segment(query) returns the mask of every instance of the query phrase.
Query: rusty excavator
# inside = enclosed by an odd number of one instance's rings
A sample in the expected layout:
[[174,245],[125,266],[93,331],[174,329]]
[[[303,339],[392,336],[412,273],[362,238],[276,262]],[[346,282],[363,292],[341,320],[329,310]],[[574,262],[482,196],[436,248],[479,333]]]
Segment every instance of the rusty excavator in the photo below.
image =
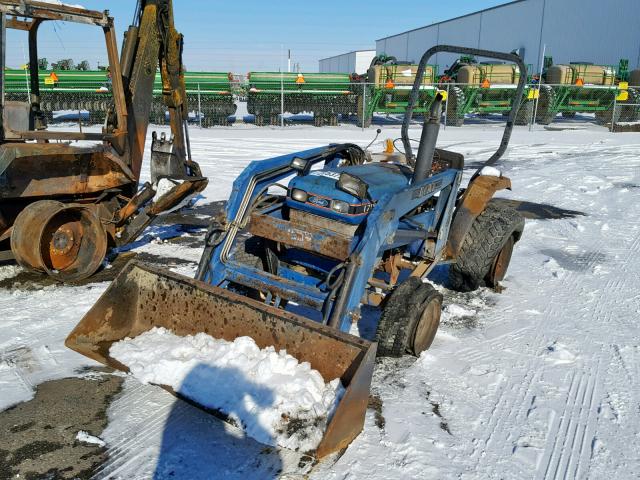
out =
[[[114,20],[107,11],[99,12],[65,5],[27,0],[0,0],[0,62],[3,66],[0,78],[0,260],[15,259],[20,265],[49,275],[60,281],[76,281],[89,277],[99,269],[109,248],[122,246],[132,241],[160,214],[180,207],[191,197],[204,189],[207,183],[198,165],[191,157],[187,124],[188,114],[182,64],[183,37],[174,29],[172,0],[142,0],[138,2],[133,24],[127,31],[120,55],[118,53]],[[65,21],[102,28],[108,54],[112,101],[101,132],[47,131],[46,118],[42,110],[38,66],[38,29],[44,22]],[[29,95],[25,101],[5,100],[4,68],[7,51],[7,28],[28,32],[28,57]],[[151,150],[151,182],[139,187],[153,91],[153,84],[158,68],[161,74],[163,99],[170,116],[171,137],[153,135]]]

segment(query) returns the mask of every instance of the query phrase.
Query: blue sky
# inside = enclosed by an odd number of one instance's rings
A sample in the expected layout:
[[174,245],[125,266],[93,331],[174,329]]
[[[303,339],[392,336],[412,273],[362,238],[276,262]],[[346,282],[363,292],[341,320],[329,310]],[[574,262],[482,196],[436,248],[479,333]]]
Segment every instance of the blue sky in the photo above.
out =
[[[228,1],[202,0],[173,0],[177,27],[185,36],[184,62],[188,70],[230,71],[244,73],[253,70],[278,70],[282,64],[286,69],[286,51],[291,48],[293,62],[298,62],[303,71],[317,71],[319,59],[353,50],[374,49],[376,39],[489,7],[505,3],[507,0],[457,0],[453,1],[415,0],[394,1],[390,0],[323,0],[319,1],[245,0]],[[86,58],[95,69],[97,62],[106,63],[102,31],[98,28],[57,22],[41,27],[40,56],[48,58],[50,62],[63,58],[72,58],[77,62]],[[87,8],[101,10],[108,9],[115,18],[120,42],[122,33],[131,22],[136,0],[69,0],[69,3],[80,3]],[[25,37],[19,32],[12,32],[8,36],[7,66],[21,66],[27,49]]]

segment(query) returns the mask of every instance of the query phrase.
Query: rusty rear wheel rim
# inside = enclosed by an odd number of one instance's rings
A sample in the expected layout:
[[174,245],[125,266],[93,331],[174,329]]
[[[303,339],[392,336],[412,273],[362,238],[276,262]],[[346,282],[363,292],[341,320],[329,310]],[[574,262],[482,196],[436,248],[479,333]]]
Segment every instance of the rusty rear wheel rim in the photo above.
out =
[[84,229],[81,221],[73,218],[73,215],[64,215],[64,210],[53,221],[46,225],[45,229],[41,238],[41,249],[42,257],[52,270],[63,271],[69,267],[77,260],[81,245],[84,233]]
[[489,281],[493,287],[503,280],[506,274],[510,261],[512,255],[515,242],[513,237],[511,235],[494,260],[490,273]]
[[106,255],[107,245],[107,236],[101,222],[90,207],[79,205],[71,205],[53,201],[39,201],[27,206],[17,217],[11,237],[11,247],[16,259],[20,265],[45,273],[60,281],[77,281],[87,278],[97,271]]
[[107,245],[106,233],[100,221],[88,207],[73,205],[63,207],[50,217],[44,228],[40,237],[40,253],[44,270],[51,276],[62,281],[77,281],[87,278],[97,271],[106,255]]
[[440,295],[433,295],[424,306],[423,311],[419,318],[414,330],[410,347],[411,352],[417,356],[430,347],[435,337],[440,321],[442,306],[442,301]]

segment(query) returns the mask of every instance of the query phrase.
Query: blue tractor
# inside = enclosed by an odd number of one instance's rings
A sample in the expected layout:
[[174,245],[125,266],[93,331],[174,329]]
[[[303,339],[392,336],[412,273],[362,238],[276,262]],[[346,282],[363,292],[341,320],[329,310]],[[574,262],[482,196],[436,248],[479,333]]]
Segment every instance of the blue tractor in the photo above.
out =
[[[398,356],[406,352],[417,355],[431,345],[439,324],[443,296],[430,284],[423,281],[437,264],[450,263],[450,285],[467,292],[484,284],[495,287],[504,278],[514,246],[523,232],[524,220],[515,210],[490,201],[498,189],[510,188],[510,181],[493,169],[481,168],[475,173],[466,189],[460,189],[464,164],[462,154],[435,148],[445,92],[440,92],[424,122],[419,149],[414,158],[408,132],[424,69],[432,54],[447,51],[515,62],[524,73],[527,68],[517,55],[440,45],[426,52],[422,59],[402,129],[405,154],[397,161],[378,161],[354,144],[336,144],[251,163],[235,181],[224,218],[210,229],[197,278],[209,284],[232,289],[280,308],[292,303],[295,307],[289,309],[346,333],[358,321],[363,304],[382,308],[377,333],[377,355]],[[518,106],[515,102],[499,149],[484,166],[496,163],[507,147]],[[521,75],[516,99],[520,99],[527,75]]]
[[[517,55],[440,45],[427,51],[421,60],[402,128],[403,155],[375,157],[354,144],[336,144],[251,163],[234,183],[232,194],[221,218],[212,219],[196,280],[135,261],[129,263],[65,340],[68,347],[117,369],[128,369],[109,355],[110,345],[126,337],[134,337],[154,327],[163,327],[183,336],[200,332],[229,341],[249,335],[260,348],[273,347],[287,352],[319,372],[327,382],[338,377],[346,389],[315,452],[317,459],[345,448],[362,430],[376,355],[382,356],[418,355],[431,345],[439,324],[443,296],[424,280],[437,264],[449,263],[451,286],[468,292],[484,284],[497,287],[508,267],[513,247],[522,234],[524,222],[517,212],[491,201],[495,191],[510,187],[510,181],[488,166],[500,159],[508,144],[527,74],[521,75],[517,95],[498,151],[472,177],[467,187],[460,189],[465,158],[458,153],[436,148],[444,92],[438,93],[424,122],[418,153],[414,157],[408,133],[422,75],[430,57],[440,51],[516,62],[523,73],[527,69]],[[347,333],[360,317],[363,304],[382,309],[377,329],[377,344]]]

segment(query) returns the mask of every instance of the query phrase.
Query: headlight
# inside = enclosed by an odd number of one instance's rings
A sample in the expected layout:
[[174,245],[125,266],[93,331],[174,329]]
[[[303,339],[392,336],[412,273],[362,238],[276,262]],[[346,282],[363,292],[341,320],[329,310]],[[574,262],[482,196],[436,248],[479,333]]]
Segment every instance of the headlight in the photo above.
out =
[[363,181],[359,178],[352,175],[346,173],[342,173],[339,178],[337,183],[337,187],[341,190],[354,196],[362,200],[366,198],[368,191],[368,185]]
[[309,160],[299,157],[294,157],[291,162],[290,165],[291,168],[300,171],[305,171],[307,167],[308,161]]
[[291,194],[291,198],[294,200],[301,202],[306,202],[308,199],[308,193],[300,189],[293,189]]
[[345,213],[343,214],[349,213],[350,205],[346,202],[339,200],[332,200],[330,204],[331,209],[339,213]]

